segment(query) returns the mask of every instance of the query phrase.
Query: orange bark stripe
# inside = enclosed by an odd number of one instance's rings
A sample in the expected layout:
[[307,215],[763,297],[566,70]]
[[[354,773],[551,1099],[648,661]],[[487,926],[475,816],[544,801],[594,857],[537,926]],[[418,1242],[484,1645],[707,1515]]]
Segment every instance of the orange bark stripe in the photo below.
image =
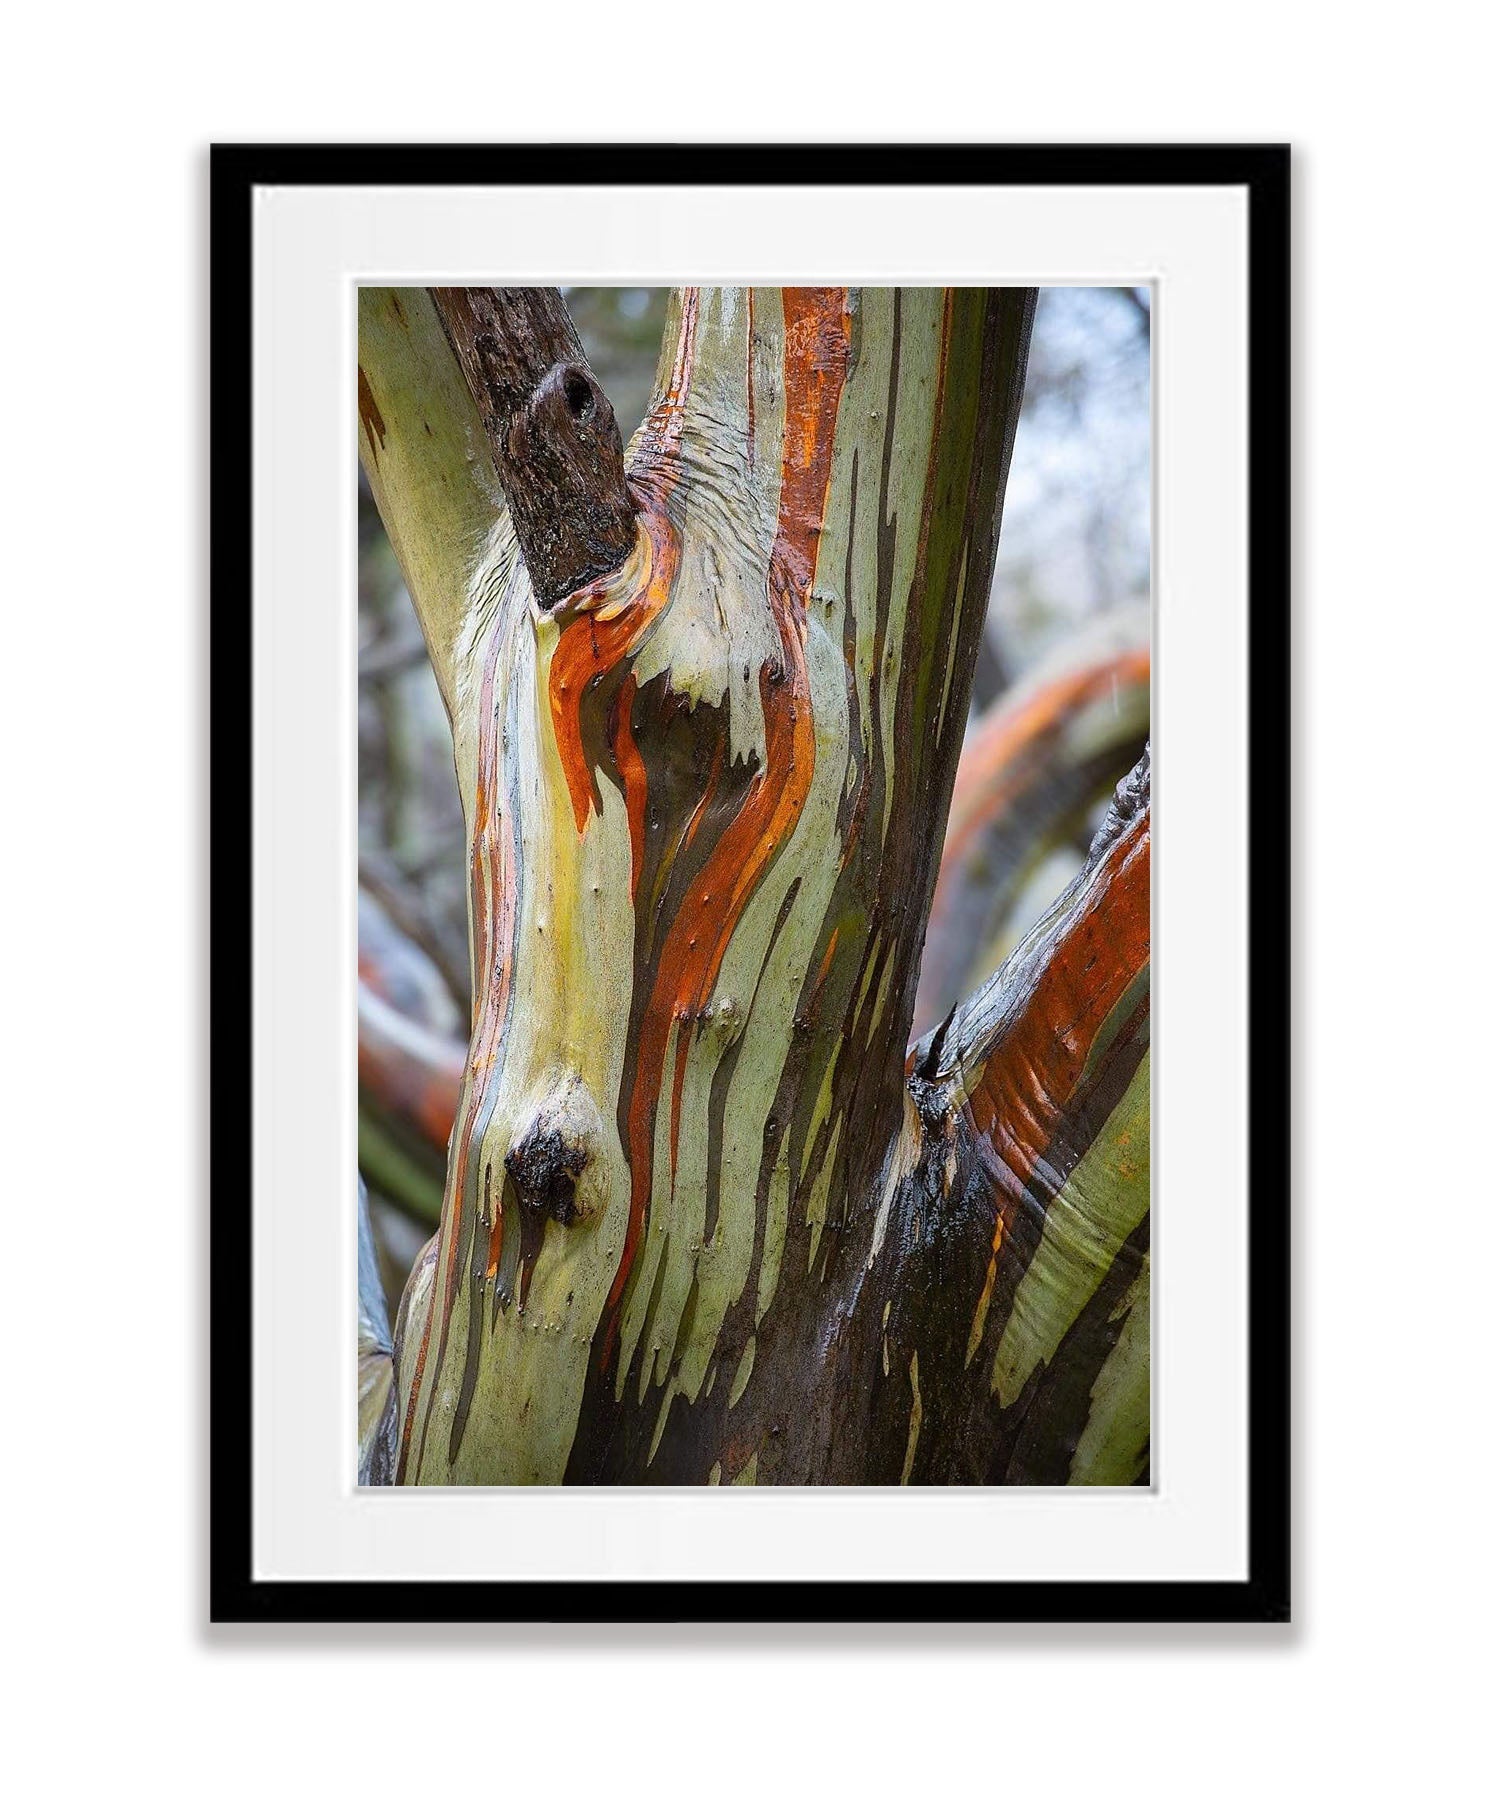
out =
[[995,1150],[1003,1187],[996,1204],[1004,1212],[1018,1202],[1046,1156],[1060,1118],[1078,1086],[1100,1028],[1150,959],[1150,825],[1147,813],[1132,823],[1110,848],[1096,876],[1096,897],[1057,943],[1044,974],[988,1056],[983,1076],[968,1098],[966,1110],[973,1125]]
[[[670,1153],[674,1174],[689,1023],[708,1004],[725,952],[752,893],[794,829],[812,781],[814,737],[803,647],[806,610],[831,475],[835,423],[849,360],[850,320],[845,289],[785,289],[785,418],[777,531],[768,567],[768,597],[781,645],[781,666],[761,668],[759,685],[765,723],[766,765],[758,772],[667,932],[642,1027],[640,1055],[628,1112],[628,1148],[632,1190],[625,1245],[606,1307],[617,1308],[633,1265],[650,1196],[653,1128],[674,1017],[682,1021],[671,1096]],[[613,1347],[613,1324],[604,1339],[606,1360]]]
[[605,619],[594,610],[608,601],[607,579],[581,591],[572,603],[578,609],[563,629],[553,653],[548,679],[549,701],[555,740],[570,794],[577,833],[582,836],[595,805],[596,791],[590,758],[583,740],[582,708],[585,696],[598,678],[614,669],[635,646],[667,601],[677,571],[680,547],[677,532],[667,517],[664,492],[657,488],[636,491],[648,553],[646,571],[634,593]]
[[635,592],[622,604],[609,599],[612,576],[590,584],[571,600],[572,615],[559,636],[549,671],[549,701],[555,739],[570,793],[578,835],[583,835],[596,797],[593,772],[583,739],[582,704],[591,685],[629,654],[666,603],[676,576],[680,552],[680,539],[667,514],[667,502],[680,474],[679,452],[696,335],[699,290],[689,289],[684,293],[682,321],[669,385],[642,424],[629,483],[635,497],[648,561]]

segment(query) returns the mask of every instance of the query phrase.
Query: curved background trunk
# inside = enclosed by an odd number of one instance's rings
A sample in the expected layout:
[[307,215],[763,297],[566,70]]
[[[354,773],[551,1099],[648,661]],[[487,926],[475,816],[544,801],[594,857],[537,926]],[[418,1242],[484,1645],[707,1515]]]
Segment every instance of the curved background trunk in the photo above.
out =
[[924,1034],[1001,965],[1022,934],[1018,918],[1029,882],[1057,856],[1088,840],[1088,825],[1143,752],[1150,725],[1150,653],[1145,644],[1088,656],[1006,695],[987,710],[969,734],[958,767],[921,970],[914,1029]]

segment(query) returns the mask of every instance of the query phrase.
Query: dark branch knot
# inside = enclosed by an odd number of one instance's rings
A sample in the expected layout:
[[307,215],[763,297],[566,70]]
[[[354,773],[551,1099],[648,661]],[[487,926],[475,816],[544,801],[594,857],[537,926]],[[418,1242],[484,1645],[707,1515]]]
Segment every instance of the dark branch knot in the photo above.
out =
[[611,457],[623,457],[621,440],[611,404],[585,364],[571,363],[552,366],[512,420],[507,448],[511,457],[519,461],[531,456],[566,454],[574,444],[607,462]]
[[574,327],[557,289],[431,289],[446,334],[480,412],[538,604],[547,611],[572,592],[622,567],[637,540],[635,505],[625,478],[621,436],[612,407],[590,370]]
[[504,1159],[507,1172],[512,1178],[521,1208],[535,1215],[552,1218],[561,1225],[571,1225],[577,1215],[575,1192],[577,1180],[587,1162],[587,1153],[581,1145],[570,1141],[558,1130],[533,1130],[511,1147]]

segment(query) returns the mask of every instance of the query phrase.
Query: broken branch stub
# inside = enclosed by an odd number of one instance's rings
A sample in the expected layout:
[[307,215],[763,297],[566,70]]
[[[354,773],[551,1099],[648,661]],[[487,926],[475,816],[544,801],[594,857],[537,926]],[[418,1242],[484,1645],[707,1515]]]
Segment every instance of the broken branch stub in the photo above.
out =
[[561,296],[555,288],[434,288],[429,290],[445,331],[481,415],[522,554],[540,607],[549,610],[571,592],[620,568],[637,541],[636,509],[625,476],[621,435],[610,402],[593,375]]

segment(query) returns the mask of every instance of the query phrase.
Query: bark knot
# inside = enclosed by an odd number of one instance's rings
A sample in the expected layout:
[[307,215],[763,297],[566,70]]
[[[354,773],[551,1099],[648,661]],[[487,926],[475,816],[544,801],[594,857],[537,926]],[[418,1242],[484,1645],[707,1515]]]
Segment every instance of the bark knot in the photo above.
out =
[[538,604],[546,611],[586,584],[619,570],[636,544],[636,506],[625,477],[621,436],[612,407],[590,370],[573,324],[556,289],[430,289],[445,331],[479,411]]
[[514,1182],[520,1206],[532,1214],[552,1218],[564,1226],[572,1224],[578,1215],[575,1199],[576,1183],[588,1160],[586,1149],[553,1128],[529,1131],[505,1154],[505,1168]]

